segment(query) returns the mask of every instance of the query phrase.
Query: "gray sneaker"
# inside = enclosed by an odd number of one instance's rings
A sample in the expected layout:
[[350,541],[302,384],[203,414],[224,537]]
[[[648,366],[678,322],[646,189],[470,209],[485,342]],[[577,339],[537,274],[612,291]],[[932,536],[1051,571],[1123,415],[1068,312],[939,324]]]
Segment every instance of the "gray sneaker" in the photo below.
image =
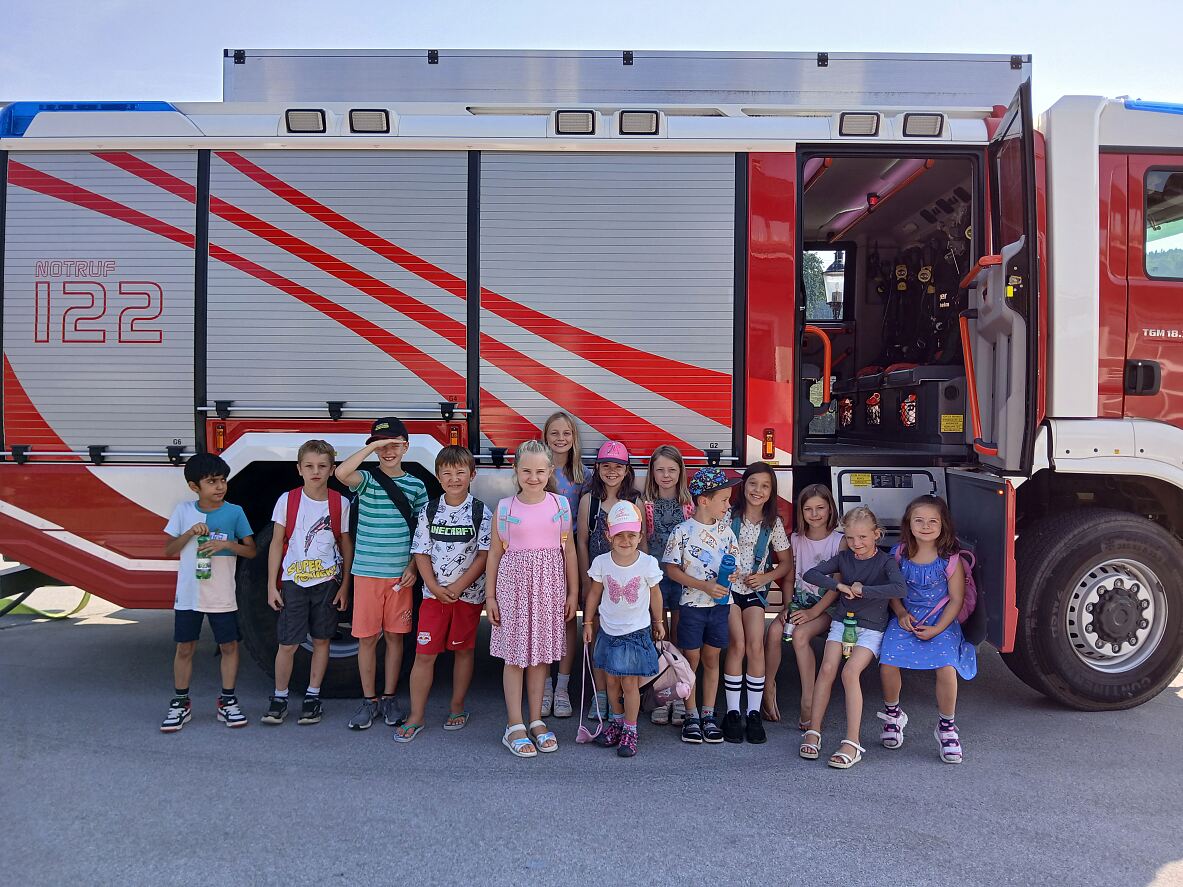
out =
[[387,726],[395,727],[404,721],[404,716],[394,696],[382,698],[379,704],[381,713]]
[[377,701],[367,699],[363,699],[359,707],[349,722],[348,727],[353,730],[364,730],[369,728],[379,713],[379,706]]

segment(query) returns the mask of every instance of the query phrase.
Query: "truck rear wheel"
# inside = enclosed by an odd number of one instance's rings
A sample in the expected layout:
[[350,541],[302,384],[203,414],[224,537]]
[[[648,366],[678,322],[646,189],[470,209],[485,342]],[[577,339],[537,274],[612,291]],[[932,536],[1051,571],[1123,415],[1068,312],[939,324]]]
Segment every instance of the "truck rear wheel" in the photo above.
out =
[[1083,711],[1119,710],[1136,706],[1158,694],[1177,675],[1183,662],[1183,549],[1170,533],[1142,516],[1104,509],[1085,509],[1046,518],[1020,536],[1017,553],[1019,621],[1015,652],[1003,656],[1011,670],[1028,685],[1062,703]]
[[[278,646],[276,634],[277,614],[267,604],[267,552],[271,542],[273,526],[269,525],[255,537],[259,555],[253,559],[240,559],[237,578],[237,595],[240,628],[244,645],[251,657],[270,677],[274,679],[274,661]],[[322,687],[322,695],[331,698],[356,698],[361,696],[357,659],[357,641],[349,634],[348,611],[342,615],[342,623],[330,644],[330,660]],[[302,692],[307,686],[311,661],[311,639],[297,648],[290,687]],[[380,641],[377,653],[378,685],[382,684],[383,645]]]

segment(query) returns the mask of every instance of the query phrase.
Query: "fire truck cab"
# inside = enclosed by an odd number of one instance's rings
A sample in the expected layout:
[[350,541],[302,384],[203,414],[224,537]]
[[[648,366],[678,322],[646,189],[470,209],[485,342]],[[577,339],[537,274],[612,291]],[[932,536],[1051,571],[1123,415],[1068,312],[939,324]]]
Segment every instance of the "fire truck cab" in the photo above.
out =
[[[301,441],[322,436],[344,454],[359,447],[374,415],[400,415],[413,431],[410,468],[430,483],[434,454],[449,441],[470,445],[479,463],[476,492],[490,504],[513,490],[510,452],[558,408],[577,417],[587,458],[605,438],[626,442],[641,473],[657,444],[674,443],[692,465],[772,463],[786,519],[796,491],[826,482],[842,509],[869,504],[894,542],[906,503],[925,492],[947,498],[963,545],[975,553],[979,602],[965,634],[997,648],[1024,683],[1082,710],[1131,707],[1162,691],[1183,665],[1183,106],[1073,96],[1033,115],[1029,56],[748,53],[230,50],[224,55],[225,102],[14,103],[0,107],[0,344],[0,552],[42,574],[129,606],[170,606],[177,564],[161,557],[163,521],[187,491],[179,468],[194,451],[218,452],[233,468],[229,499],[243,506],[264,548],[276,495],[298,483],[293,464]],[[240,620],[248,649],[267,668],[274,653],[274,617],[265,605],[265,558],[239,564]],[[328,679],[342,693],[353,688],[355,651],[344,629]]]

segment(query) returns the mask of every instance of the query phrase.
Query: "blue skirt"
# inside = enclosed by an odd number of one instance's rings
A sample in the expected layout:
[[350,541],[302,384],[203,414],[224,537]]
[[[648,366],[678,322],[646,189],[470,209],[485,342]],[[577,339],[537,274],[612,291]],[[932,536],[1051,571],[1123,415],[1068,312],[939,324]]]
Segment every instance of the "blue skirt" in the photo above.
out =
[[593,659],[595,667],[615,676],[629,676],[650,677],[658,672],[658,657],[649,627],[621,636],[614,636],[600,630],[595,645]]

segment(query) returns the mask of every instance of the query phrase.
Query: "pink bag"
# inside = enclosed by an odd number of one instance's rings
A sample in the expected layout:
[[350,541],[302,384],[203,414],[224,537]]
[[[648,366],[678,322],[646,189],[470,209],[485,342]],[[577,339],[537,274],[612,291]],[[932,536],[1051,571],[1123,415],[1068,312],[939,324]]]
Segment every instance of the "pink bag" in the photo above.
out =
[[[584,673],[581,678],[581,684],[580,707],[577,714],[584,711],[585,694],[586,688],[590,685],[594,688],[594,673],[591,662],[590,651],[590,644],[584,643]],[[604,727],[602,714],[597,706],[598,725],[593,732],[581,723],[577,731],[576,742],[582,744],[592,742],[602,731]]]
[[[976,564],[976,560],[973,554],[966,550],[960,550],[949,558],[945,572],[948,579],[955,572],[958,559],[962,562],[965,576],[965,585],[963,603],[957,617],[959,623],[964,624],[974,611],[976,607],[977,597],[976,584],[973,573]],[[943,607],[948,600],[947,596],[941,599],[925,619],[937,612]],[[898,545],[893,548],[893,554],[898,563],[902,560],[902,545]]]
[[667,641],[657,641],[655,645],[657,650],[659,666],[657,674],[641,686],[642,708],[648,710],[689,698],[695,686],[695,674],[687,660],[673,644]]

